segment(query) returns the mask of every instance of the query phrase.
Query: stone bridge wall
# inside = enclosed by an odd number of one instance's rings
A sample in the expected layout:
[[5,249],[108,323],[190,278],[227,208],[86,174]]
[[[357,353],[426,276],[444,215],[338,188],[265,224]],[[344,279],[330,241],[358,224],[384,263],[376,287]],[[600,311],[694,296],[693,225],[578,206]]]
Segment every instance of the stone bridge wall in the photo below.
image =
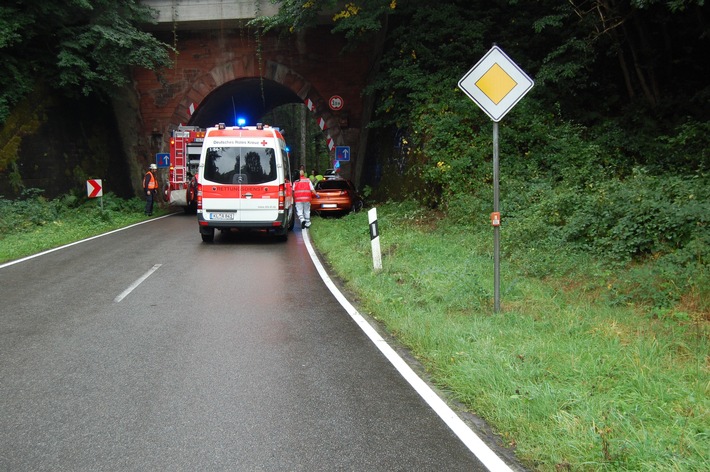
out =
[[[364,124],[370,117],[362,114],[370,109],[362,93],[372,69],[376,45],[366,45],[357,50],[343,53],[344,39],[330,33],[331,26],[324,26],[299,35],[282,36],[272,33],[258,39],[253,29],[230,20],[190,23],[178,22],[174,24],[176,31],[159,26],[154,33],[164,42],[175,45],[178,52],[173,58],[173,67],[158,73],[135,69],[133,77],[140,122],[132,127],[140,130],[135,150],[129,151],[147,164],[157,152],[168,152],[170,131],[180,124],[186,124],[190,120],[192,107],[198,107],[211,92],[234,80],[259,77],[279,83],[294,92],[309,108],[318,122],[322,125],[324,136],[331,146],[348,145],[355,161],[364,146],[362,133]],[[344,106],[335,112],[329,106],[329,98],[336,95],[342,97]],[[171,0],[151,0],[143,3],[157,3],[172,4]],[[253,6],[253,1],[243,2]]]

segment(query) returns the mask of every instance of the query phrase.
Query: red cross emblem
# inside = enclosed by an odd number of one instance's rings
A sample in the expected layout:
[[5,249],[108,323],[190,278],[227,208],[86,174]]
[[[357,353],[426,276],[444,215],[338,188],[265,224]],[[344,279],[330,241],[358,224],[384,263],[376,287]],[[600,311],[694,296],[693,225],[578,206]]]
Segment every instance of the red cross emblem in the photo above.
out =
[[262,146],[266,146],[267,144],[268,143],[264,140],[261,142]]

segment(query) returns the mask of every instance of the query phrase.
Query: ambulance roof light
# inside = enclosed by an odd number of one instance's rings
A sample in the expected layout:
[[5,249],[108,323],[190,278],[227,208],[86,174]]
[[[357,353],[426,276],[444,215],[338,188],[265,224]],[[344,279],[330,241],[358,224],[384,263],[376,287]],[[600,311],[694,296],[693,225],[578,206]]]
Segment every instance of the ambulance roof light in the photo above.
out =
[[225,129],[225,123],[219,123],[217,126],[217,128],[221,130]]
[[263,130],[264,128],[264,124],[262,123],[257,123],[256,125],[256,129],[259,130]]

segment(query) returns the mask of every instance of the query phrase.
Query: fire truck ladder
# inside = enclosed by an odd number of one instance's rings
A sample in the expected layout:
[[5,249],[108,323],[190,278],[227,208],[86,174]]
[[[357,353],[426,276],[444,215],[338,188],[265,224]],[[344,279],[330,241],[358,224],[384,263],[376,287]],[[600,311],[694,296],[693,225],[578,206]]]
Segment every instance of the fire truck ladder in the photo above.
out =
[[184,188],[183,184],[186,182],[186,169],[187,165],[186,158],[186,146],[189,134],[189,132],[175,132],[175,147],[173,167],[174,169],[174,178],[175,188]]

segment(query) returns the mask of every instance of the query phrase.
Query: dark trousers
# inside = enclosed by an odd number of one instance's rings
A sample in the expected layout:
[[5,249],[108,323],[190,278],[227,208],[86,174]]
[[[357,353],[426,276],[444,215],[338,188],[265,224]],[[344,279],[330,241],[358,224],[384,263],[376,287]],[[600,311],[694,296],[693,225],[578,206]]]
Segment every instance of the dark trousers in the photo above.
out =
[[145,191],[147,192],[146,199],[145,214],[147,215],[151,215],[153,211],[153,206],[156,194],[156,190],[152,190],[150,191]]

